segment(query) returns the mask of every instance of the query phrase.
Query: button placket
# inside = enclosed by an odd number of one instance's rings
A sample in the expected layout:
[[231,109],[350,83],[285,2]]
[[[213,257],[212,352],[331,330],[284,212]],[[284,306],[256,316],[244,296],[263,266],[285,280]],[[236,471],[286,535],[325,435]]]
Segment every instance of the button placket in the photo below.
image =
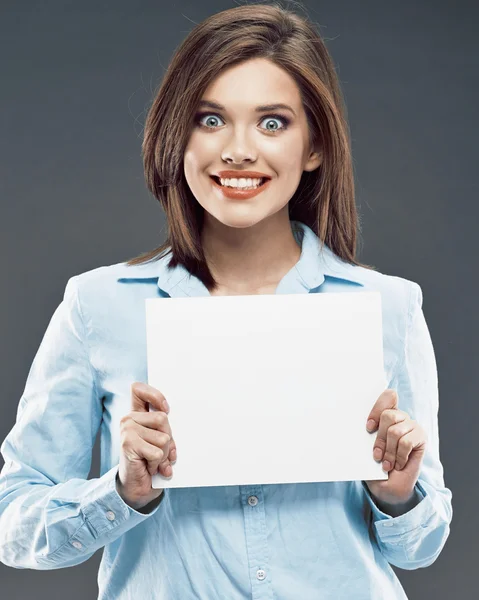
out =
[[252,594],[252,600],[262,600],[268,598],[273,598],[272,581],[272,575],[269,571],[270,561],[267,534],[266,518],[263,487],[259,485],[240,486],[241,500],[244,519],[247,555]]

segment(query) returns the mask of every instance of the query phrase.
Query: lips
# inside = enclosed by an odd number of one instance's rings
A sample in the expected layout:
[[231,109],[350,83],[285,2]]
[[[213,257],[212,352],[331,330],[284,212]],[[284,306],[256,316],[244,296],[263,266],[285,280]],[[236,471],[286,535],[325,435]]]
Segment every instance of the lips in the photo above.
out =
[[225,179],[226,178],[245,178],[272,179],[269,175],[265,173],[254,171],[250,171],[242,170],[244,171],[232,170],[222,170],[210,175],[217,177]]
[[[221,181],[219,176],[213,175],[209,176],[219,185],[221,185]],[[261,178],[261,181],[258,187],[261,187],[266,181],[270,179],[271,178]],[[236,189],[240,189],[242,188],[238,188]],[[238,176],[237,178],[239,178]],[[225,185],[224,187],[226,187]]]
[[258,187],[249,189],[230,187],[221,185],[219,178],[216,176],[210,176],[211,179],[215,188],[220,191],[221,197],[233,200],[247,200],[256,196],[257,195],[262,193],[268,187],[271,182],[271,178],[265,179]]

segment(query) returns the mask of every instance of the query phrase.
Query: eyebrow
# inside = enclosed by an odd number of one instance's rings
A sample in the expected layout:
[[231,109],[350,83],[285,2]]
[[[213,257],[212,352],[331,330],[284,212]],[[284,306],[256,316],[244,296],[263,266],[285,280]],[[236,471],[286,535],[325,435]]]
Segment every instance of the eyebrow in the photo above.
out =
[[[274,103],[276,104],[261,105],[256,107],[254,111],[258,113],[271,111],[279,109],[285,109],[290,111],[296,116],[295,112],[289,105],[281,103]],[[225,107],[216,102],[209,100],[199,100],[199,106],[209,107],[217,110],[226,111]]]

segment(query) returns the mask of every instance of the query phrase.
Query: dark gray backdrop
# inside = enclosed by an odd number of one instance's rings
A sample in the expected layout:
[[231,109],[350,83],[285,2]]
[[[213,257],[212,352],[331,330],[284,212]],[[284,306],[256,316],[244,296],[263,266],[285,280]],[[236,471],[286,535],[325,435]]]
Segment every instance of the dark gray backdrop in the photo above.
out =
[[[424,309],[436,352],[440,390],[440,448],[447,486],[452,490],[454,514],[451,533],[442,554],[432,566],[418,571],[396,571],[410,599],[477,599],[477,536],[478,530],[477,429],[479,397],[475,376],[478,362],[478,273],[477,228],[479,220],[477,168],[479,47],[477,29],[479,10],[478,2],[425,0],[403,2],[326,0],[304,0],[310,18],[318,24],[336,64],[346,98],[351,127],[359,209],[363,225],[359,258],[386,273],[418,281],[424,292]],[[1,106],[0,206],[1,210],[1,367],[3,392],[0,401],[0,437],[2,441],[14,423],[17,407],[33,357],[70,276],[102,265],[121,262],[164,241],[164,214],[144,186],[140,152],[143,122],[154,91],[175,48],[196,23],[215,12],[237,5],[232,1],[145,1],[17,2],[3,0],[0,6]],[[0,597],[6,599],[96,599],[100,550],[90,560],[76,567],[51,571],[16,570],[0,564]],[[97,440],[90,477],[99,476],[99,445]]]

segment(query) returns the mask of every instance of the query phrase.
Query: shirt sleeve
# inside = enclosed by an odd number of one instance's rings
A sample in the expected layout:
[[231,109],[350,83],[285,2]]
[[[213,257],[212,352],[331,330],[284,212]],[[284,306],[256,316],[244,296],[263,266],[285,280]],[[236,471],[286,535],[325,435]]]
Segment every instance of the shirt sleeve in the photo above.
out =
[[371,509],[371,526],[381,552],[390,563],[402,569],[411,570],[428,566],[436,560],[445,544],[449,535],[452,516],[451,491],[445,486],[443,469],[439,453],[438,414],[439,405],[438,392],[438,378],[435,356],[430,335],[422,308],[422,289],[416,282],[410,282],[410,297],[407,328],[403,355],[399,362],[391,388],[398,390],[398,408],[406,412],[425,429],[427,437],[426,448],[418,480],[415,487],[417,503],[412,509],[401,515],[393,517],[381,511],[376,505],[366,483],[362,482],[366,497]]
[[135,510],[126,504],[116,490],[117,464],[99,478],[87,480],[91,465],[92,449],[102,417],[102,403],[97,392],[94,373],[90,364],[78,295],[78,275],[67,282],[63,300],[54,312],[29,371],[24,391],[17,408],[16,422],[0,447],[5,463],[0,475],[0,561],[9,567],[45,570],[76,565],[85,561],[98,549],[111,542],[158,511],[161,501],[148,513]]

